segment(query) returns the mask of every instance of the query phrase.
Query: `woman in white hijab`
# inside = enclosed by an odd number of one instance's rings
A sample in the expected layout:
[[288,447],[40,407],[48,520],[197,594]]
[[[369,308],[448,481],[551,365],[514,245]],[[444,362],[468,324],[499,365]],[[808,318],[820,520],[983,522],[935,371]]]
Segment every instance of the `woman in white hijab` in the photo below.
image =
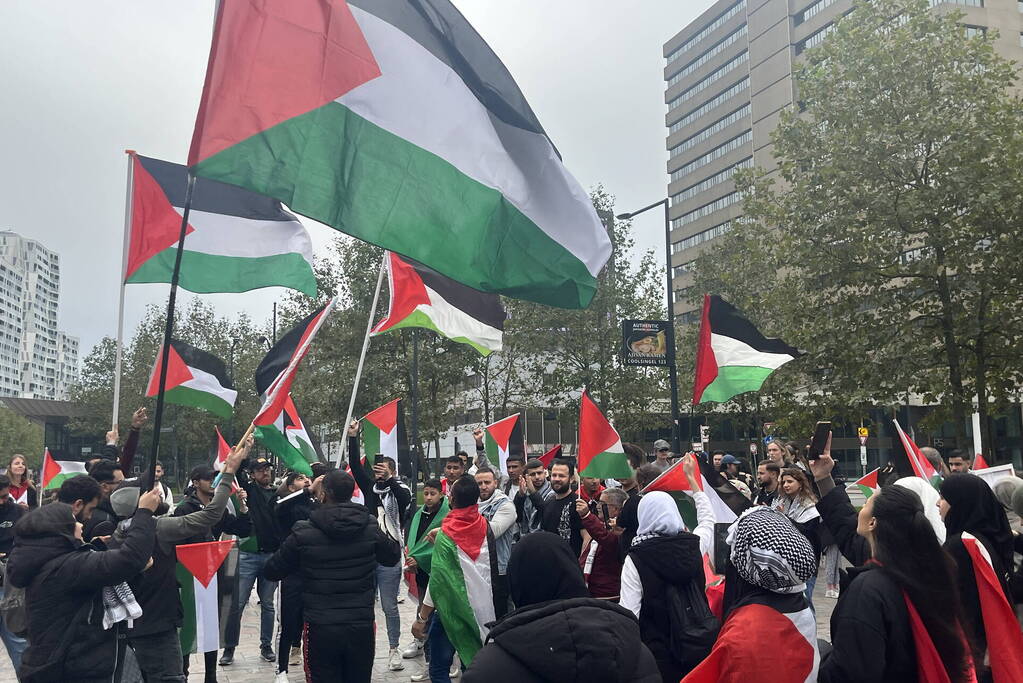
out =
[[914,477],[904,477],[896,481],[895,484],[915,492],[921,500],[926,518],[933,528],[938,540],[939,545],[944,545],[946,538],[946,529],[940,515],[938,506],[939,494],[933,485],[922,478],[913,476]]

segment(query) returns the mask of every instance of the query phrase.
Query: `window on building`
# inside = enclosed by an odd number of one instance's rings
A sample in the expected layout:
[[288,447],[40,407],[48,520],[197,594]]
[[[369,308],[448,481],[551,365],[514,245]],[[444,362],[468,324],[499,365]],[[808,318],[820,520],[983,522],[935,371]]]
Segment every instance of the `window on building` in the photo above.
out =
[[670,87],[676,84],[728,48],[741,38],[745,36],[747,32],[747,27],[745,24],[738,29],[671,76],[667,82],[667,86]]
[[682,325],[696,324],[700,322],[703,311],[695,310],[694,311],[690,311],[677,316],[677,322]]
[[691,186],[672,196],[672,205],[678,204],[686,201],[707,190],[716,185],[731,179],[738,170],[752,167],[752,158],[749,157],[713,175],[698,183]]
[[942,4],[951,4],[974,7],[984,7],[984,0],[929,0],[932,7]]
[[797,14],[794,21],[795,25],[799,25],[815,16],[828,7],[834,4],[838,0],[818,0],[818,1],[809,6],[801,12]]
[[672,244],[672,253],[677,253],[693,247],[722,235],[726,233],[732,226],[733,221],[727,221],[695,234],[680,241]]
[[668,158],[672,158],[697,145],[721,131],[746,117],[750,114],[750,105],[746,104],[738,109],[716,121],[707,127],[670,149]]
[[667,55],[666,62],[669,64],[682,57],[686,52],[728,21],[741,12],[745,10],[746,0],[741,0],[731,6],[709,24]]
[[977,36],[982,36],[986,35],[987,29],[986,27],[977,26],[969,25],[964,26],[966,36],[970,38]]
[[687,126],[697,119],[738,94],[748,88],[749,82],[748,76],[722,92],[696,109],[670,124],[669,130],[669,134],[676,132]]
[[681,167],[672,171],[670,176],[672,182],[676,181],[707,164],[740,148],[751,143],[752,138],[752,134],[751,130],[747,130],[740,135],[731,139]]
[[669,111],[680,105],[722,78],[737,67],[748,62],[748,51],[745,51],[734,58],[676,97],[669,101],[668,106]]
[[832,23],[818,31],[796,44],[795,49],[795,54],[797,55],[820,44],[835,28],[835,24]]

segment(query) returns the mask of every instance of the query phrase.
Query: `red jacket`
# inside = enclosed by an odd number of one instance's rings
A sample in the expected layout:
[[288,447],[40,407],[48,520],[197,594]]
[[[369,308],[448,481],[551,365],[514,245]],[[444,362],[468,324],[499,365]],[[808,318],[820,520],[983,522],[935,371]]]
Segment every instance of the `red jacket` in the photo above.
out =
[[[620,593],[620,580],[623,562],[619,553],[620,534],[607,529],[598,516],[591,513],[581,520],[583,525],[597,545],[596,552],[589,576],[588,586],[591,596],[595,598],[603,598],[618,597]],[[589,544],[583,547],[579,560],[580,566],[585,574],[585,567],[590,548]]]

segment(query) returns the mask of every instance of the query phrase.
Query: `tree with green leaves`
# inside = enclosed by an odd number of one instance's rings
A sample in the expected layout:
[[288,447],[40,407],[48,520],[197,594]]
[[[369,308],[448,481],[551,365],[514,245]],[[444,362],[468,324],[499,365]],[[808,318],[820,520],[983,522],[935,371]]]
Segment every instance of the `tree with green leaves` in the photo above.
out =
[[43,440],[43,426],[34,423],[10,410],[6,406],[0,405],[0,462],[4,467],[16,453],[24,455],[30,468],[38,472],[41,464],[44,445]]
[[765,329],[808,351],[808,356],[779,370],[765,387],[765,395],[783,415],[807,409],[852,417],[869,406],[902,404],[911,394],[940,406],[933,419],[953,421],[960,445],[966,442],[966,426],[976,397],[985,425],[988,411],[1004,409],[1018,393],[1023,316],[1019,308],[1023,273],[1018,247],[1023,238],[1023,105],[1016,93],[1017,70],[993,50],[991,35],[967,35],[960,12],[931,12],[927,0],[878,0],[857,3],[822,44],[808,51],[795,73],[799,108],[784,112],[772,138],[778,173],[752,172],[738,177],[737,186],[746,194],[745,216],[724,240],[697,260],[697,289],[722,293]]

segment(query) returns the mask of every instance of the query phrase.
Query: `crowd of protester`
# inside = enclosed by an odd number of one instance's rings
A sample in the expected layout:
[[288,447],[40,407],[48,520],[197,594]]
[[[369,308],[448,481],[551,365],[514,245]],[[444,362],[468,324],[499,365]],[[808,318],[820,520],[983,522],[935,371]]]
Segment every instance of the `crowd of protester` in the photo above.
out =
[[[85,475],[69,477],[56,489],[40,493],[22,456],[14,455],[0,479],[0,555],[5,565],[0,597],[0,634],[20,681],[185,681],[190,659],[178,642],[183,613],[176,569],[176,546],[235,537],[239,541],[222,610],[223,650],[204,653],[206,682],[234,663],[242,615],[255,588],[258,596],[260,657],[275,664],[279,682],[300,665],[310,681],[371,681],[378,600],[388,643],[386,667],[415,681],[531,681],[950,681],[1023,681],[1023,638],[1015,607],[1023,601],[1023,478],[1006,478],[992,486],[971,472],[969,455],[922,449],[940,475],[933,482],[884,469],[880,488],[855,507],[828,451],[810,461],[793,445],[774,439],[751,472],[741,459],[722,451],[676,456],[662,439],[649,455],[633,443],[623,445],[633,475],[616,479],[580,477],[572,457],[545,462],[511,452],[502,470],[491,464],[477,429],[476,453],[448,456],[438,479],[426,477],[417,496],[388,456],[360,453],[358,421],[348,429],[349,466],[342,470],[316,462],[312,474],[278,472],[268,458],[251,455],[251,438],[234,449],[220,468],[196,466],[177,500],[162,479],[127,478],[147,415],[140,410],[122,447],[115,429]],[[431,578],[446,542],[454,542],[466,583],[453,592],[450,575]],[[823,573],[824,599],[834,599],[829,641],[819,640],[813,587]],[[709,495],[727,489],[746,498],[746,508],[724,526]],[[687,495],[645,489],[671,468],[683,473]],[[398,606],[406,597],[417,604],[413,624],[403,624]],[[684,495],[694,520],[686,524]]]

